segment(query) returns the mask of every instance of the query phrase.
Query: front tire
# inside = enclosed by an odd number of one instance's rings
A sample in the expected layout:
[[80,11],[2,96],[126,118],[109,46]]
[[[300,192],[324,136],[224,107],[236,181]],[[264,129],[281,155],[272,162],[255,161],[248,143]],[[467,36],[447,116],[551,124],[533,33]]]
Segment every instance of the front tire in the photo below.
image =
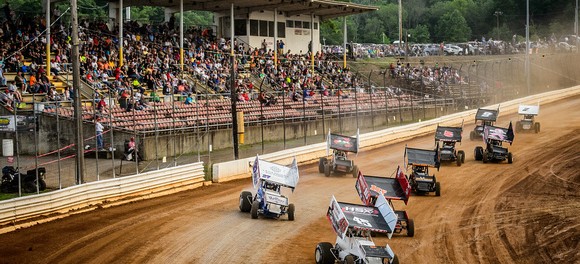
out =
[[357,177],[359,173],[359,169],[357,165],[355,165],[354,164],[353,169],[352,173],[354,179],[355,178]]
[[253,219],[257,219],[258,217],[259,202],[258,201],[254,201],[252,204],[250,212],[251,214],[251,218]]
[[407,236],[409,237],[413,237],[414,235],[414,223],[413,219],[408,219],[407,226]]
[[487,150],[484,150],[482,155],[482,159],[483,163],[487,163],[488,161],[488,154]]
[[459,152],[458,151],[456,158],[456,164],[457,166],[461,166],[462,162],[461,164],[462,154]]
[[476,161],[481,161],[483,158],[483,148],[481,146],[477,146],[474,150],[474,157]]
[[441,195],[441,191],[440,182],[436,182],[435,187],[435,196],[439,196]]
[[345,257],[345,264],[354,264],[355,262],[354,257],[353,255],[349,255]]
[[324,167],[325,165],[328,161],[326,157],[323,157],[319,159],[319,173],[324,173]]
[[239,198],[239,208],[241,212],[250,212],[252,205],[251,201],[252,193],[248,191],[242,191]]
[[287,214],[288,212],[288,220],[290,221],[294,221],[295,217],[295,205],[291,203],[290,205],[289,203]]
[[327,161],[327,163],[325,163],[324,168],[324,175],[327,177],[331,176],[330,175],[330,165]]
[[392,264],[399,264],[399,260],[397,255],[395,255],[391,263]]
[[511,152],[508,152],[507,158],[508,164],[512,164],[513,162],[513,157]]
[[318,244],[315,251],[315,260],[317,264],[333,264],[335,263],[335,259],[331,251],[333,247],[331,243],[327,242],[320,242],[322,243],[318,243]]
[[465,152],[463,150],[459,150],[458,153],[458,155],[461,155],[461,163],[465,163]]
[[535,133],[539,133],[540,131],[540,123],[535,123]]

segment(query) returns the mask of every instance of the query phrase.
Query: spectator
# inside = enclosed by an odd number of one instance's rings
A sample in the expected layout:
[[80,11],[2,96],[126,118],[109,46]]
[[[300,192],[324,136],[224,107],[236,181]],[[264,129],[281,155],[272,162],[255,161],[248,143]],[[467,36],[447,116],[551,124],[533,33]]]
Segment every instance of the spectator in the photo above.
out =
[[138,162],[139,160],[140,162],[141,158],[138,152],[136,143],[134,137],[131,137],[129,142],[127,144],[125,154],[125,159],[129,161],[134,160],[134,158],[136,158]]
[[100,118],[97,118],[96,121],[95,125],[96,133],[97,146],[97,150],[100,151],[104,150],[103,137],[102,135],[104,127],[103,126],[100,122]]

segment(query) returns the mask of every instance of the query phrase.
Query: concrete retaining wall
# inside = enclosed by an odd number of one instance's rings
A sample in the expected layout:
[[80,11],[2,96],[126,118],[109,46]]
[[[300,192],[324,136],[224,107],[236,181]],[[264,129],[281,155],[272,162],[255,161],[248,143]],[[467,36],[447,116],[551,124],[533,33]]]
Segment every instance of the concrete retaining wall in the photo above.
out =
[[22,221],[34,219],[34,223],[49,221],[60,217],[64,214],[80,212],[94,209],[98,207],[106,207],[130,201],[145,199],[163,195],[177,191],[196,188],[205,184],[203,163],[200,162],[136,175],[88,183],[42,194],[22,197],[4,201],[0,201],[0,233],[11,231]]

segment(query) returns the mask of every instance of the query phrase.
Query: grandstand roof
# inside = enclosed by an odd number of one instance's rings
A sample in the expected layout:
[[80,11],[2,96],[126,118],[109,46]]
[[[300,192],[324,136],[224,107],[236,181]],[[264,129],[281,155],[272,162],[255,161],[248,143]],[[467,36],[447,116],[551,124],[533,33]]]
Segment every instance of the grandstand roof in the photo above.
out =
[[[277,7],[279,12],[285,12],[287,16],[306,14],[313,14],[323,19],[327,19],[373,11],[378,10],[378,7],[330,0],[184,0],[184,11],[195,10],[216,12],[221,13],[228,12],[233,2],[236,14],[244,13],[248,13],[265,10],[273,11]],[[159,6],[179,9],[180,0],[124,0],[124,6]],[[116,0],[112,1],[108,2],[119,2]]]

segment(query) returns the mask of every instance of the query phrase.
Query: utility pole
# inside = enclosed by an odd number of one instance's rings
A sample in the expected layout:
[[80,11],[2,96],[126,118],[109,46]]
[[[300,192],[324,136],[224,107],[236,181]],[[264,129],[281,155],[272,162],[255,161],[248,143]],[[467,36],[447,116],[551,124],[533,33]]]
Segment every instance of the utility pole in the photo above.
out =
[[503,12],[498,10],[494,12],[494,16],[496,16],[497,25],[496,30],[497,28],[497,36],[496,40],[500,40],[500,36],[499,23],[499,16],[503,15]]
[[399,46],[399,52],[402,48],[402,43],[401,45],[402,39],[402,31],[403,33],[402,26],[402,0],[399,0],[399,6],[398,11],[399,19],[398,17],[399,27],[399,43],[398,48]]
[[74,115],[76,123],[76,170],[77,184],[81,184],[84,183],[84,159],[83,136],[83,129],[82,110],[80,86],[79,47],[78,28],[77,0],[71,0],[72,46],[72,53],[73,81],[73,88],[75,93],[74,104]]
[[580,37],[579,35],[578,37],[578,0],[576,0],[576,8],[574,11],[574,35],[576,35],[576,52],[577,54],[579,49],[580,51],[580,47],[578,47],[578,40]]
[[529,0],[526,0],[526,43],[525,68],[526,84],[528,92],[527,95],[531,95],[530,78],[530,51],[529,30]]

